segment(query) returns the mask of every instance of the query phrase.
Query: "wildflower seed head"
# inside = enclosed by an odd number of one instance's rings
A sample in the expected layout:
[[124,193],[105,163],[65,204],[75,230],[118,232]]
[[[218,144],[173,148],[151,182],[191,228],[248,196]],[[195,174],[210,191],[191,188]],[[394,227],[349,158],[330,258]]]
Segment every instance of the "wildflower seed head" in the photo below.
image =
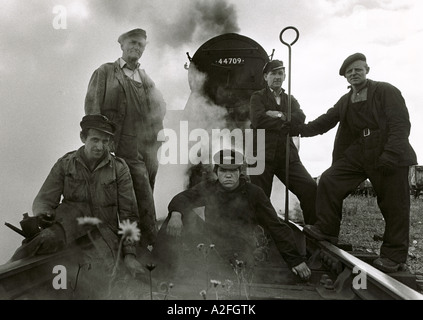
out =
[[139,227],[138,229],[137,224],[136,222],[132,222],[132,223],[128,220],[124,220],[123,222],[119,224],[119,229],[118,234],[122,235],[122,238],[133,242],[139,241],[141,233]]
[[77,217],[78,225],[85,226],[96,226],[101,223],[101,220],[95,217],[90,217],[85,216],[85,217]]

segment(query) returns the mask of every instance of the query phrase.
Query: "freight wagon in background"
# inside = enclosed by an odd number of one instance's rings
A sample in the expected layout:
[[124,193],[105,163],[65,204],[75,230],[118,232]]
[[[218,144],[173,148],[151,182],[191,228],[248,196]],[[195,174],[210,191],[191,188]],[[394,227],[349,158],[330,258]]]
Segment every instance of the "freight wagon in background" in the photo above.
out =
[[423,189],[423,166],[421,165],[413,165],[415,166],[410,166],[409,175],[409,181],[410,185],[411,193],[415,198],[418,198]]

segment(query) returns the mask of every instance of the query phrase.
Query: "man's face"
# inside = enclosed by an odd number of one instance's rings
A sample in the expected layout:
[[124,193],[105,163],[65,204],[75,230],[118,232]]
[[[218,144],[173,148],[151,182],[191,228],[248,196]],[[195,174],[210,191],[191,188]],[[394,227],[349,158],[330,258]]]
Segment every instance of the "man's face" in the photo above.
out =
[[264,74],[264,78],[270,88],[274,90],[279,90],[282,86],[282,84],[285,79],[285,71],[282,67],[281,69],[273,70],[269,72]]
[[218,179],[223,188],[227,190],[234,190],[239,184],[239,178],[240,174],[239,169],[225,169],[219,166],[217,172]]
[[138,61],[141,57],[145,49],[147,42],[145,38],[141,36],[129,36],[123,40],[123,42],[121,45],[122,53],[123,51],[122,57],[125,61],[134,60]]
[[88,132],[87,137],[83,137],[81,134],[81,141],[85,144],[84,148],[84,152],[86,157],[89,161],[95,161],[100,159],[103,155],[105,151],[109,149],[110,135],[98,130],[94,129],[89,129]]
[[367,65],[365,61],[359,60],[352,62],[348,67],[347,67],[345,72],[345,76],[348,82],[349,83],[353,86],[359,86],[365,82],[368,71],[369,70]]

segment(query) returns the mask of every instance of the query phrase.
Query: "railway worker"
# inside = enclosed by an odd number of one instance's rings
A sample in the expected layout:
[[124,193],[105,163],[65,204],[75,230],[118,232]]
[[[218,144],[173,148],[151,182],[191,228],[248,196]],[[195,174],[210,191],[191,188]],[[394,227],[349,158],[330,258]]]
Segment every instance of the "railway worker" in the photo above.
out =
[[339,124],[334,145],[332,166],[322,174],[318,185],[316,209],[317,223],[304,227],[304,232],[320,240],[324,239],[335,242],[338,238],[342,216],[343,199],[354,190],[363,181],[368,178],[372,184],[377,197],[377,202],[385,221],[385,229],[379,258],[374,261],[374,266],[385,272],[395,272],[405,263],[408,255],[409,237],[410,193],[408,179],[409,166],[417,163],[416,155],[409,142],[410,127],[409,114],[403,97],[400,91],[390,83],[374,81],[366,78],[370,69],[363,53],[356,53],[347,57],[342,64],[338,74],[345,77],[350,86],[349,92],[342,96],[335,105],[324,114],[311,122],[291,128],[291,134],[309,137],[325,133]]
[[[265,161],[264,170],[262,174],[250,176],[251,182],[257,185],[263,189],[266,195],[270,198],[272,189],[273,180],[275,175],[283,184],[286,180],[286,147],[287,137],[289,130],[289,123],[287,126],[288,96],[282,87],[283,82],[286,76],[285,69],[281,60],[272,60],[266,64],[263,70],[264,77],[266,84],[265,88],[252,94],[250,101],[250,112],[251,126],[256,137],[258,129],[265,129],[265,159],[260,161]],[[289,190],[296,195],[299,200],[301,208],[303,212],[303,216],[305,224],[311,224],[315,222],[315,203],[317,186],[316,182],[304,167],[300,159],[297,148],[291,137],[290,141],[289,162]],[[305,116],[299,104],[295,98],[291,96],[291,121],[292,125],[304,123]],[[254,153],[259,154],[256,149],[260,147],[254,142]]]
[[157,141],[157,134],[163,127],[163,121],[166,110],[166,106],[162,96],[152,80],[140,66],[139,61],[147,45],[147,38],[146,31],[142,29],[135,29],[122,34],[118,39],[123,55],[114,62],[105,63],[95,70],[90,79],[85,100],[85,114],[102,114],[108,117],[116,126],[116,131],[111,148],[117,156],[123,158],[129,167],[132,178],[140,217],[142,237],[141,241],[144,247],[148,245],[153,245],[157,234],[155,205],[154,200],[154,189],[155,181],[158,170],[158,164],[157,152],[161,143]]
[[[216,180],[203,181],[191,188],[183,191],[173,197],[168,206],[169,214],[160,231],[170,236],[180,237],[182,233],[186,236],[198,234],[197,238],[206,242],[206,238],[212,243],[222,258],[226,261],[235,255],[248,261],[254,261],[254,255],[259,254],[260,250],[257,246],[258,237],[254,236],[258,224],[269,232],[280,254],[294,273],[305,281],[311,276],[311,272],[306,263],[305,258],[298,252],[292,229],[279,218],[269,199],[259,187],[246,181],[244,177],[240,175],[244,160],[242,154],[236,150],[223,149],[214,155],[213,160],[215,164],[213,170],[217,176]],[[193,209],[204,206],[204,220],[199,219]],[[159,254],[165,254],[165,260],[168,256],[161,248],[155,247],[160,250]]]
[[[120,221],[139,222],[132,182],[128,167],[123,160],[112,155],[109,151],[108,147],[115,130],[114,125],[105,117],[101,115],[85,115],[80,123],[81,129],[80,138],[84,145],[77,150],[67,153],[56,162],[34,200],[32,209],[34,216],[38,217],[43,228],[40,233],[19,247],[11,259],[13,261],[29,256],[41,254],[50,254],[60,250],[87,234],[87,229],[78,223],[77,218],[95,217],[102,221],[98,224],[99,232],[96,242],[100,241],[96,248],[103,248],[100,258],[115,260],[117,252],[118,234],[118,216]],[[128,241],[123,244],[124,263],[132,273],[143,273],[141,264],[137,261],[135,242]]]

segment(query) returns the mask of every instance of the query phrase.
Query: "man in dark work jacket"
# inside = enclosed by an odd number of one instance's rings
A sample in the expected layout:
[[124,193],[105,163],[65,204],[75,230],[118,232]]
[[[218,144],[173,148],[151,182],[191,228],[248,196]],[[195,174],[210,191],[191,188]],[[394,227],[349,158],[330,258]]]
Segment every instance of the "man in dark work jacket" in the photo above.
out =
[[280,254],[292,271],[302,279],[308,279],[312,273],[305,262],[305,258],[298,252],[295,242],[293,232],[287,224],[279,218],[269,199],[260,187],[250,183],[240,177],[243,160],[243,154],[233,150],[221,150],[213,157],[215,164],[214,171],[218,178],[217,180],[202,182],[189,189],[177,194],[171,201],[168,207],[169,215],[164,225],[168,235],[180,237],[184,225],[184,232],[189,232],[189,221],[192,217],[194,208],[205,207],[204,218],[204,237],[208,238],[223,257],[236,253],[239,257],[248,256],[252,257],[257,246],[254,237],[255,228],[259,225],[269,232]]
[[371,182],[377,195],[377,201],[386,224],[379,258],[373,262],[374,266],[385,272],[395,272],[405,263],[408,256],[409,238],[410,194],[408,179],[409,166],[417,163],[416,155],[408,140],[410,129],[409,113],[400,91],[389,83],[373,81],[366,78],[369,71],[365,55],[357,53],[348,57],[343,63],[340,69],[340,75],[345,77],[350,84],[351,90],[323,115],[305,125],[292,126],[290,134],[308,137],[327,132],[339,123],[334,145],[332,166],[321,175],[318,186],[316,208],[317,221],[314,225],[305,227],[304,232],[318,239],[336,242],[340,229],[343,200],[363,181],[368,178]]
[[[286,175],[289,174],[288,179],[288,189],[298,198],[303,215],[304,222],[307,224],[312,224],[316,222],[315,211],[315,203],[317,188],[316,182],[307,171],[302,163],[296,146],[291,137],[289,140],[289,169],[286,173],[286,151],[287,137],[289,129],[285,126],[288,120],[288,96],[284,91],[282,84],[286,76],[285,69],[281,60],[272,60],[266,64],[263,70],[263,76],[266,82],[266,87],[253,93],[250,100],[250,110],[251,128],[253,129],[254,137],[257,138],[259,130],[264,130],[265,134],[265,141],[264,146],[257,141],[253,144],[254,154],[264,154],[258,150],[264,147],[264,151],[265,159],[258,160],[264,163],[264,171],[260,174],[250,175],[251,182],[263,189],[266,195],[270,198],[271,194],[273,181],[275,175],[282,183],[286,184]],[[306,117],[295,98],[291,97],[292,102],[291,111],[291,124],[303,124]]]

